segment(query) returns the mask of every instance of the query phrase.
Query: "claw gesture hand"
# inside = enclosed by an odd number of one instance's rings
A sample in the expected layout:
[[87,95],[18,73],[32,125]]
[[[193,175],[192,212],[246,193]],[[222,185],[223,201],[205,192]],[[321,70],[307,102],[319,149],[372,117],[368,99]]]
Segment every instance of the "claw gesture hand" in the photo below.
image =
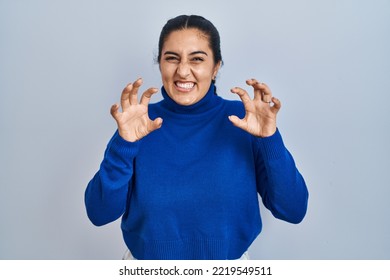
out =
[[[132,83],[128,84],[124,89],[121,96],[121,104],[114,104],[111,108],[111,114],[117,123],[119,135],[127,141],[134,142],[139,140],[155,130],[161,127],[162,123],[162,118],[157,118],[153,121],[149,118],[148,111],[148,105],[152,95],[159,90],[155,88],[149,88],[142,94],[140,102],[138,102],[138,91],[143,82],[141,78]],[[122,107],[122,112],[118,111],[120,106]]]
[[273,97],[269,88],[266,84],[257,82],[254,78],[246,81],[248,85],[253,87],[254,91],[254,96],[253,101],[244,89],[237,87],[230,89],[232,93],[238,94],[243,103],[246,112],[245,117],[241,119],[233,115],[229,116],[229,120],[236,126],[257,137],[267,137],[273,135],[276,131],[276,115],[281,107],[281,103],[277,98]]

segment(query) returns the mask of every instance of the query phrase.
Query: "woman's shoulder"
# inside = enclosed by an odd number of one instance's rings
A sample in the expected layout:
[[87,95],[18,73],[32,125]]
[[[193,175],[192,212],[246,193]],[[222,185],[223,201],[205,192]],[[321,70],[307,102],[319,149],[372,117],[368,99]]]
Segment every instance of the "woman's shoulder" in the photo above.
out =
[[162,112],[161,107],[162,100],[161,100],[154,103],[150,103],[148,106],[148,113],[149,115],[152,119],[158,117],[161,113]]
[[225,109],[229,114],[233,114],[239,116],[240,118],[240,116],[245,114],[245,109],[243,104],[242,101],[238,100],[233,100],[225,99],[221,97],[221,98],[223,101]]

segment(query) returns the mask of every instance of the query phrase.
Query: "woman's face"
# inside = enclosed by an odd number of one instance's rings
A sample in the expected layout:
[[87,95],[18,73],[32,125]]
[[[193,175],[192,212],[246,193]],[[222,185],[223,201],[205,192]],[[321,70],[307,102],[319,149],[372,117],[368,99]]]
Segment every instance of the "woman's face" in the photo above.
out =
[[212,79],[215,79],[221,63],[214,64],[212,49],[209,46],[208,38],[202,32],[197,29],[184,29],[172,32],[167,38],[162,48],[160,67],[163,85],[169,96],[178,104],[188,106],[196,103],[202,99],[206,94],[210,86]]

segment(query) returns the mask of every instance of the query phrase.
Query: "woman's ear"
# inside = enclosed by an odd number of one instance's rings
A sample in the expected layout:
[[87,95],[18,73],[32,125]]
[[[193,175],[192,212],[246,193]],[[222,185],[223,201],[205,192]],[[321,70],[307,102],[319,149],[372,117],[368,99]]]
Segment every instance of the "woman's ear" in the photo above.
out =
[[221,66],[221,61],[220,61],[215,65],[213,73],[213,78],[211,79],[216,80],[216,77]]

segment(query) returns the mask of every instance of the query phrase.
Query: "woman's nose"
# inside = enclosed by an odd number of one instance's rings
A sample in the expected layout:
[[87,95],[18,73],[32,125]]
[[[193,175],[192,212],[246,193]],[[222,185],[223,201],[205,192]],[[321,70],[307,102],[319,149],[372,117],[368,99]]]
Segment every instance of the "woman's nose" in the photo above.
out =
[[187,62],[180,62],[177,69],[177,73],[181,78],[185,78],[188,77],[191,71],[190,72],[190,67]]

